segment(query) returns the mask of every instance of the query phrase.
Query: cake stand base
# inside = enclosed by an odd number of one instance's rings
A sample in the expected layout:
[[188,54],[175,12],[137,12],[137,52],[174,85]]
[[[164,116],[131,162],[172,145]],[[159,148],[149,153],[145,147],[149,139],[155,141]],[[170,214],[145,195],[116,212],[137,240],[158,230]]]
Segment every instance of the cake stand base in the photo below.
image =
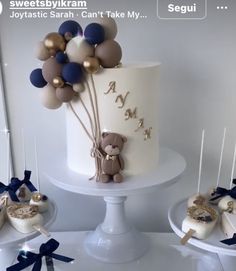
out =
[[103,223],[97,227],[95,231],[91,233],[89,233],[85,240],[84,244],[86,252],[91,256],[101,261],[109,263],[123,263],[132,261],[137,259],[144,255],[148,249],[149,245],[148,238],[144,234],[140,233],[129,224],[126,219],[125,212],[124,203],[127,197],[104,197],[106,204],[106,215]]

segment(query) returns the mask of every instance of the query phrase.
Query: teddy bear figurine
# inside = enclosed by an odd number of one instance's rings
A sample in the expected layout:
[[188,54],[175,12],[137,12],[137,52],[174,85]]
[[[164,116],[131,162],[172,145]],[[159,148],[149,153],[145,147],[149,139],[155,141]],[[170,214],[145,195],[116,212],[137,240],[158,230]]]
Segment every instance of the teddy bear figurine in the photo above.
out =
[[119,134],[110,132],[105,132],[103,133],[102,134],[101,145],[101,149],[104,153],[104,155],[102,159],[102,173],[100,177],[100,181],[104,183],[106,183],[112,180],[116,183],[119,183],[123,181],[123,177],[120,172],[120,171],[124,169],[124,161],[121,156],[120,154],[123,148],[124,143],[127,141],[127,138]]

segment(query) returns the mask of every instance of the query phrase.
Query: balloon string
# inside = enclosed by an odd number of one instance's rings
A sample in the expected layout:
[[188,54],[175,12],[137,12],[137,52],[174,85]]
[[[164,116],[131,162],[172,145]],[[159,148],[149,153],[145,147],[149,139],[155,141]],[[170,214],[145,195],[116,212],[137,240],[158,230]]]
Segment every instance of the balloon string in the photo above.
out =
[[99,115],[98,102],[97,98],[97,94],[94,81],[93,75],[91,73],[91,79],[93,92],[95,101],[96,117],[97,125],[98,129],[97,134],[97,140],[99,144],[101,137],[101,128]]
[[76,112],[71,103],[69,103],[69,105],[73,113],[81,125],[88,137],[92,142],[93,143],[93,147],[91,151],[91,156],[95,158],[95,165],[96,171],[94,176],[88,179],[90,180],[94,179],[96,176],[96,180],[98,181],[101,173],[101,159],[103,156],[99,149],[99,145],[96,140],[96,138],[91,135],[87,129],[85,125],[82,121],[78,114]]
[[[94,139],[96,143],[94,144],[93,148],[97,149],[98,150],[100,142],[101,133],[99,116],[98,107],[97,97],[96,90],[94,82],[92,75],[91,76],[92,88],[92,92],[88,81],[86,79],[86,84],[88,89],[91,106],[92,108],[95,125],[95,135]],[[95,176],[96,178],[97,182],[102,172],[101,159],[101,157],[97,156],[95,150],[95,156],[94,154],[95,160],[95,165],[96,171],[95,175],[91,178],[89,179],[93,179]]]
[[79,116],[76,112],[71,103],[70,101],[69,105],[73,113],[81,125],[87,135],[92,142],[94,143],[94,139],[93,138],[88,131],[85,125],[82,121]]
[[95,137],[95,129],[92,119],[91,115],[88,110],[88,109],[85,104],[80,94],[79,98],[85,111],[86,112],[89,119],[90,124],[93,137],[94,139]]
[[88,88],[89,97],[92,110],[94,120],[95,124],[95,136],[97,136],[97,132],[98,126],[97,128],[96,113],[95,108],[92,95],[91,89],[87,80],[85,80],[87,88]]

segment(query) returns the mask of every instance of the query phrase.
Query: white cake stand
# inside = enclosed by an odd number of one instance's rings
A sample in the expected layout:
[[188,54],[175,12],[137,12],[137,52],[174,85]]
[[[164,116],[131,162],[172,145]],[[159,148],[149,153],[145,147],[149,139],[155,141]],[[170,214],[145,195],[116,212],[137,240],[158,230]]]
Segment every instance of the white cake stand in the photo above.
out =
[[126,219],[124,203],[128,195],[142,193],[145,191],[151,191],[155,188],[161,188],[174,183],[177,177],[184,171],[186,164],[184,158],[177,153],[169,149],[165,148],[160,150],[160,159],[158,167],[154,171],[142,176],[127,177],[123,183],[119,184],[111,183],[105,184],[94,181],[89,181],[87,176],[76,174],[68,169],[66,161],[56,161],[51,165],[50,172],[47,172],[47,176],[53,184],[65,190],[77,193],[96,196],[103,196],[106,203],[106,213],[105,218],[102,224],[98,226],[94,232],[89,233],[84,243],[87,253],[93,257],[101,261],[111,263],[125,263],[139,258],[148,250],[148,238],[143,234],[134,229]]
[[[35,231],[29,234],[23,234],[17,231],[7,222],[6,222],[0,232],[0,269],[1,271],[6,270],[7,267],[13,264],[13,262],[16,258],[20,249],[22,248],[22,244],[27,241],[31,240],[40,235],[40,233]],[[50,202],[49,209],[47,212],[43,214],[44,220],[44,226],[47,230],[51,224],[55,221],[57,212],[57,208],[56,208],[55,204],[51,203]]]

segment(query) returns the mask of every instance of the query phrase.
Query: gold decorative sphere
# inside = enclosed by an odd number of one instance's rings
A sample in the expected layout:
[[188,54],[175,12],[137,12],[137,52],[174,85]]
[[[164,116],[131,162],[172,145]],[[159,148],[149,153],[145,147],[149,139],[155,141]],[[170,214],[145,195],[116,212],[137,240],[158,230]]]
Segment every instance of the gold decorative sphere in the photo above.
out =
[[63,87],[65,83],[63,79],[59,76],[56,76],[53,80],[53,85],[55,88],[59,88]]
[[98,58],[94,57],[86,57],[84,61],[83,62],[83,66],[88,73],[93,74],[97,72],[100,68],[100,64]]
[[49,50],[62,51],[64,51],[66,47],[66,42],[64,38],[64,37],[57,33],[50,33],[45,37],[44,42],[45,47]]

